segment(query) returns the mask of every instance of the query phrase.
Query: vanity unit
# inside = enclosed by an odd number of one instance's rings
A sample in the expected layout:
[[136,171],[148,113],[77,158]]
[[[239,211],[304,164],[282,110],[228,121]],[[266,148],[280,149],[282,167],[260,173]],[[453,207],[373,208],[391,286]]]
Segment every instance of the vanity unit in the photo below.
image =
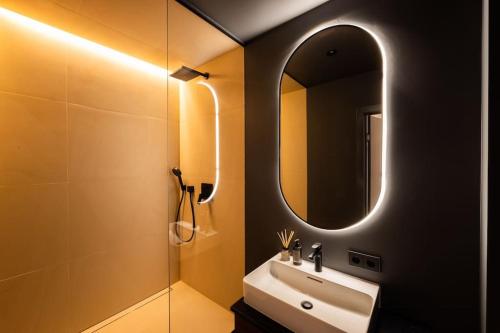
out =
[[231,333],[293,333],[290,330],[273,320],[251,307],[244,302],[244,298],[240,298],[231,308],[231,310],[234,314],[235,320],[235,330]]

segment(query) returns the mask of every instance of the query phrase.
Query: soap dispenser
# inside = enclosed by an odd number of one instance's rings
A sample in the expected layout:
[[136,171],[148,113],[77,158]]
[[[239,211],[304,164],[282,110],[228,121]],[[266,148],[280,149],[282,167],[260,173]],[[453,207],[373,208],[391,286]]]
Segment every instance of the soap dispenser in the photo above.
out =
[[294,245],[292,249],[293,264],[296,265],[301,265],[302,263],[302,247],[299,239],[297,239],[294,241]]

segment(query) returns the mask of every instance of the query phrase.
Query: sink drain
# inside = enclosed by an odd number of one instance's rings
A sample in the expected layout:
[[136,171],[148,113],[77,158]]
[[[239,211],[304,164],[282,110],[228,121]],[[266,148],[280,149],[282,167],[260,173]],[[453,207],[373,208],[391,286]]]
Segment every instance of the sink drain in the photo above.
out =
[[301,305],[304,309],[309,310],[313,308],[313,304],[311,302],[307,301],[303,301],[302,300]]

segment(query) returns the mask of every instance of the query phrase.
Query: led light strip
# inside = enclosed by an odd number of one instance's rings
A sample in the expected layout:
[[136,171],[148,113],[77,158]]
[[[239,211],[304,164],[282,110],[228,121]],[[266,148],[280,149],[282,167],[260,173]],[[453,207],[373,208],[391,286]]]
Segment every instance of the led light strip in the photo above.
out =
[[200,204],[205,204],[211,201],[215,195],[218,187],[219,182],[220,164],[220,145],[219,122],[219,103],[217,94],[215,90],[212,86],[205,82],[201,82],[203,81],[197,83],[204,86],[209,89],[213,97],[215,105],[215,122],[216,132],[215,139],[216,137],[215,144],[216,151],[215,166],[215,170],[216,172],[214,186],[212,192],[208,198],[200,202]]
[[141,71],[167,79],[169,73],[166,69],[137,58],[128,55],[104,46],[83,38],[29,18],[4,8],[0,6],[0,17],[13,23],[33,30],[37,33],[43,34],[63,43],[67,44],[87,50],[114,61]]
[[480,262],[481,260],[480,278],[481,294],[480,292],[481,322],[481,333],[487,333],[488,297],[488,220],[488,169],[489,149],[488,145],[489,133],[489,64],[489,43],[490,36],[489,27],[490,23],[489,0],[483,2],[482,53],[482,113],[481,164],[481,180],[480,184],[481,190],[480,202],[481,206],[480,220]]

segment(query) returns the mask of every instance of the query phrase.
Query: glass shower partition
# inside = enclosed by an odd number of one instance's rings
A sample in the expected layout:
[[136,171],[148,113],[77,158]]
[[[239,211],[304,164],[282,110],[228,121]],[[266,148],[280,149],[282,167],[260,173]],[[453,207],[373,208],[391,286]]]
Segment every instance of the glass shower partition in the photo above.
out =
[[[231,332],[234,328],[234,317],[230,310],[231,305],[242,297],[242,281],[244,273],[244,67],[244,49],[214,27],[175,1],[170,1],[168,21],[168,69],[177,79],[169,79],[169,139],[168,143],[169,169],[179,169],[170,175],[169,194],[171,284],[170,301],[170,324],[172,333],[197,332]],[[179,174],[182,178],[181,186]]]
[[169,332],[169,199],[169,171],[166,50],[167,46],[167,0],[142,2],[42,1],[8,1],[0,3],[0,332]]

